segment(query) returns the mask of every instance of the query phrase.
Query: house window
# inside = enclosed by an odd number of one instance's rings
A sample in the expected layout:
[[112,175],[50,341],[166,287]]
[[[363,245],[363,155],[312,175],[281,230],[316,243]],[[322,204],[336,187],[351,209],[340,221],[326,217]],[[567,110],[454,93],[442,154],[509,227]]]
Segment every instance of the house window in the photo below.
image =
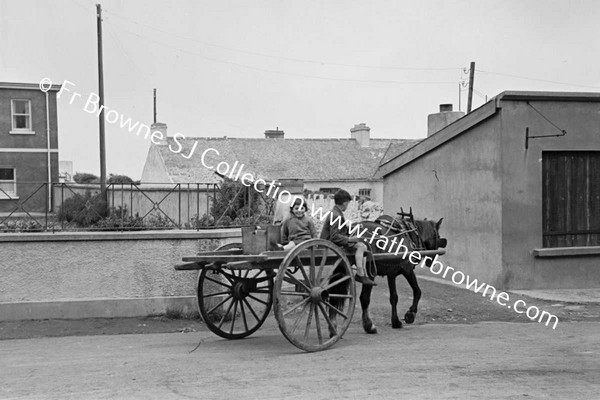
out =
[[600,151],[572,151],[556,152],[542,152],[543,206],[543,247],[550,247],[596,246],[600,245]]
[[0,198],[7,198],[16,196],[16,191],[15,168],[0,168]]
[[359,189],[358,195],[362,197],[370,197],[371,195],[371,189],[367,188],[363,189]]
[[31,114],[31,104],[30,100],[11,100],[12,128],[11,133],[32,133]]

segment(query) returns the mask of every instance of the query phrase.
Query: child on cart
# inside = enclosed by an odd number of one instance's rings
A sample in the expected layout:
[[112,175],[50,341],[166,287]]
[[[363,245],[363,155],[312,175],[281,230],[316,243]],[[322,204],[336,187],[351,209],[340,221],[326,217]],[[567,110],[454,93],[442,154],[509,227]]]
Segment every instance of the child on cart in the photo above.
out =
[[348,192],[340,189],[335,193],[334,197],[335,205],[331,212],[330,218],[327,217],[319,238],[329,240],[338,246],[346,250],[355,251],[356,271],[355,280],[366,286],[376,286],[376,284],[366,273],[366,259],[364,254],[368,247],[359,238],[350,236],[348,225],[345,222],[343,212],[347,210],[349,203],[352,199]]
[[310,239],[317,237],[316,228],[311,218],[306,215],[308,208],[306,203],[303,199],[296,197],[290,206],[290,214],[283,222],[281,226],[281,249],[287,251],[291,249],[298,244]]

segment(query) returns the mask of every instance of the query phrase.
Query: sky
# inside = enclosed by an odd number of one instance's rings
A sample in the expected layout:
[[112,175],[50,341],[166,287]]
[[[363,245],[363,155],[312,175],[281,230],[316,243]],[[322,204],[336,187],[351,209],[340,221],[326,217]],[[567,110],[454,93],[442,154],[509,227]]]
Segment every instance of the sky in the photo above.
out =
[[[102,0],[105,105],[126,119],[150,125],[153,121],[153,88],[157,88],[157,121],[167,123],[169,135],[181,133],[187,137],[264,137],[264,130],[280,128],[287,138],[348,138],[353,125],[366,122],[375,138],[424,138],[427,133],[427,115],[439,111],[439,104],[452,103],[455,110],[466,110],[469,62],[475,62],[473,109],[505,90],[600,92],[600,1],[583,1],[521,0],[486,1],[320,0],[120,1]],[[69,89],[83,95],[71,103],[68,94],[58,99],[59,159],[74,161],[74,172],[99,173],[98,117],[84,110],[85,99],[98,92],[96,0],[0,0],[0,81],[38,83],[45,77],[58,84],[70,80]],[[117,125],[106,123],[107,172],[140,178],[150,142]]]

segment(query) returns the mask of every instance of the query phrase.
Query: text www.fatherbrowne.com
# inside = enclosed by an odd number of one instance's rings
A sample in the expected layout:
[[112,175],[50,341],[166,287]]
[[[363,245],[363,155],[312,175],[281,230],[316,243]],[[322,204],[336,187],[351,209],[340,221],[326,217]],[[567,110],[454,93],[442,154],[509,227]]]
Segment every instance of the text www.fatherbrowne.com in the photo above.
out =
[[330,225],[336,224],[340,230],[346,225],[350,233],[372,245],[374,240],[376,246],[385,252],[401,255],[404,260],[408,259],[414,266],[419,265],[422,269],[430,261],[430,271],[435,275],[441,275],[445,279],[448,275],[455,285],[464,286],[475,293],[481,293],[483,297],[489,296],[490,301],[495,301],[500,305],[512,309],[519,314],[525,314],[529,319],[549,326],[554,321],[551,329],[556,329],[558,318],[554,315],[540,309],[535,306],[527,306],[526,302],[520,299],[511,304],[509,294],[503,291],[499,292],[492,286],[483,282],[479,283],[477,279],[473,279],[468,275],[452,267],[443,265],[438,259],[439,255],[434,258],[427,256],[423,257],[419,251],[409,251],[408,247],[404,245],[404,237],[398,241],[394,236],[391,240],[378,233],[379,228],[372,232],[370,237],[363,238],[368,229],[361,229],[360,224],[352,224],[348,219],[342,222],[339,216],[334,218],[330,211],[324,212],[321,207],[316,209],[312,203],[311,212],[313,218],[317,218],[321,221],[325,221],[329,218]]

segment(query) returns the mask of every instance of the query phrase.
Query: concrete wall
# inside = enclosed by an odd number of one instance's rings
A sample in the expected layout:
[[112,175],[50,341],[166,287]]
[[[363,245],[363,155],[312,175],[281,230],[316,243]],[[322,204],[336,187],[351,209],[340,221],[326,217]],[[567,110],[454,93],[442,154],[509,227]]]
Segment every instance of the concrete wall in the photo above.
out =
[[174,265],[181,263],[182,257],[196,254],[201,251],[212,250],[222,244],[241,241],[240,229],[227,230],[111,233],[0,234],[0,320],[136,316],[163,313],[170,308],[177,308],[186,311],[196,310],[195,287],[198,273],[194,271],[174,271]]
[[[499,120],[490,117],[459,136],[390,174],[384,178],[384,210],[407,210],[412,206],[415,217],[433,219],[444,218],[441,228],[441,234],[448,239],[447,254],[442,258],[444,265],[449,265],[473,277],[491,284],[497,284],[502,278],[502,259],[501,236],[502,231],[500,153]],[[444,135],[444,130],[436,135]]]
[[545,115],[554,123],[568,132],[566,136],[535,139],[529,140],[529,150],[524,150],[525,128],[529,127],[530,135],[546,135],[559,133],[557,129],[544,119],[524,101],[502,101],[501,106],[502,142],[502,169],[503,191],[502,210],[503,262],[504,266],[501,280],[505,287],[513,289],[530,288],[581,288],[600,287],[600,254],[584,256],[554,257],[534,257],[532,250],[542,248],[542,150],[600,150],[600,135],[598,131],[600,124],[600,102],[548,101],[532,101],[531,104]]
[[171,183],[172,181],[167,172],[165,164],[160,153],[155,145],[151,144],[150,148],[149,148],[146,160],[143,168],[141,180],[142,183]]

